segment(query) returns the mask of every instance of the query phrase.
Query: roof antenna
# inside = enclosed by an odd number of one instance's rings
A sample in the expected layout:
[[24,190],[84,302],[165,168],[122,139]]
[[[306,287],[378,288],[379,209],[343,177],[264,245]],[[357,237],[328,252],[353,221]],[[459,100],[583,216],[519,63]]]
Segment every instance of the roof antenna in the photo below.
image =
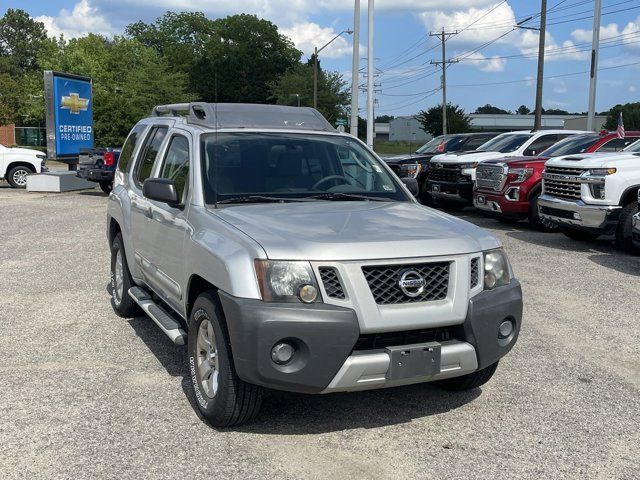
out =
[[217,205],[218,197],[218,149],[219,148],[218,141],[218,75],[216,69],[215,73],[214,88],[215,88],[214,97],[214,112],[215,118],[214,122],[215,132],[214,163],[214,208],[218,209]]

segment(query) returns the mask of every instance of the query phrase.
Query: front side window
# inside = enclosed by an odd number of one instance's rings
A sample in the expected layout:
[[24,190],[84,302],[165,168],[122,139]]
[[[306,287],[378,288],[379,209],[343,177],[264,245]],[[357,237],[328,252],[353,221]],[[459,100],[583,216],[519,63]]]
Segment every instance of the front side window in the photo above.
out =
[[329,199],[334,200],[353,200],[408,201],[407,196],[397,180],[357,140],[342,136],[274,133],[228,133],[202,136],[202,163],[205,197],[208,204],[239,201],[271,201],[275,200],[306,201]]
[[149,134],[139,159],[134,178],[137,185],[141,187],[144,181],[150,176],[159,151],[168,131],[168,127],[154,127]]
[[624,138],[616,138],[611,140],[602,146],[598,151],[607,152],[617,152],[621,151],[634,142],[637,139],[633,138],[626,137]]
[[481,151],[507,153],[513,152],[519,148],[533,136],[530,134],[502,134],[487,142],[476,150]]
[[182,136],[175,136],[170,141],[165,158],[160,177],[174,181],[178,194],[178,198],[182,199],[182,203],[184,203],[188,186],[190,165],[189,148],[189,144],[188,139]]
[[545,157],[554,157],[584,153],[600,139],[599,134],[585,134],[583,135],[577,135],[566,138],[557,143],[540,153],[540,156]]
[[427,154],[442,153],[444,150],[444,146],[446,139],[447,141],[448,136],[439,136],[434,138],[418,149],[415,153],[422,154]]
[[559,141],[558,135],[544,135],[533,141],[525,151],[524,155],[530,156],[537,155]]

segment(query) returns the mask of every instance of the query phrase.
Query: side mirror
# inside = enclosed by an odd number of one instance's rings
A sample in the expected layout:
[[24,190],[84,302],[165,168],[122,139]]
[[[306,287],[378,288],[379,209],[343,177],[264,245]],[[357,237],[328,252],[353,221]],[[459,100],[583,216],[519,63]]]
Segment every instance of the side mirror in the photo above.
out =
[[162,178],[149,178],[143,182],[143,193],[146,198],[160,202],[169,204],[171,206],[177,206],[180,202],[174,181]]
[[416,197],[419,195],[419,186],[417,180],[414,178],[408,177],[404,177],[400,179],[404,185],[405,185],[413,196]]

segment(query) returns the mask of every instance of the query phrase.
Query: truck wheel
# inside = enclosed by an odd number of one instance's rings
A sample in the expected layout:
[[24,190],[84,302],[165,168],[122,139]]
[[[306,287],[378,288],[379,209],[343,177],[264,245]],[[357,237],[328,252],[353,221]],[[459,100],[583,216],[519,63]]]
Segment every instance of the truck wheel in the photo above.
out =
[[242,381],[236,374],[232,359],[231,347],[222,309],[214,292],[205,292],[196,299],[190,317],[188,336],[188,358],[191,381],[196,403],[200,412],[212,426],[223,428],[251,422],[256,416],[260,408],[264,392],[263,388]]
[[111,250],[111,304],[115,313],[121,317],[128,318],[135,316],[140,310],[138,306],[128,294],[129,289],[134,286],[127,263],[121,233],[118,233],[112,243]]
[[615,235],[617,245],[625,251],[632,254],[640,255],[640,249],[633,244],[632,237],[632,218],[638,211],[638,202],[632,202],[624,207],[620,213],[619,221]]
[[109,194],[111,193],[113,186],[113,181],[102,181],[104,182],[99,182],[100,187],[103,192],[108,195]]
[[530,204],[529,221],[532,227],[539,231],[546,232],[556,232],[559,230],[559,226],[556,222],[540,217],[539,213],[538,202],[540,194],[536,194],[531,200]]
[[10,169],[6,177],[9,184],[14,188],[19,188],[23,189],[26,188],[27,180],[27,175],[34,173],[34,170],[28,167],[19,165],[14,167]]
[[461,376],[434,382],[435,385],[445,390],[454,391],[463,391],[477,388],[489,381],[494,374],[497,368],[499,362],[495,362],[495,363],[485,368],[469,374]]
[[564,235],[573,240],[583,242],[596,240],[600,236],[590,232],[568,227],[560,227],[560,230]]

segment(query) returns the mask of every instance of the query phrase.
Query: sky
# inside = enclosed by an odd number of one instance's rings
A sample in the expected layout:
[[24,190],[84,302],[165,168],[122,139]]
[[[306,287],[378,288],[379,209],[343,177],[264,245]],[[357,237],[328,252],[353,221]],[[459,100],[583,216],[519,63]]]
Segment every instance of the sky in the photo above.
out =
[[[430,61],[441,60],[440,41],[428,34],[438,31],[459,32],[448,37],[446,44],[446,59],[459,60],[447,67],[447,99],[470,112],[487,103],[512,111],[523,104],[533,109],[539,33],[540,0],[375,0],[374,55],[376,74],[376,115],[411,115],[441,102],[441,70]],[[50,35],[81,36],[91,32],[110,36],[120,34],[127,24],[140,20],[151,22],[165,11],[198,10],[213,18],[239,13],[251,13],[274,22],[307,56],[342,31],[352,29],[354,21],[354,0],[1,0],[2,7],[25,9],[31,16],[45,24]],[[548,0],[545,73],[543,107],[579,112],[587,111],[594,0]],[[615,104],[640,101],[640,0],[602,0],[601,42],[596,110],[605,111]],[[343,34],[319,55],[324,69],[341,72],[346,80],[351,80],[352,38]],[[360,50],[361,64],[360,83],[364,86],[367,51],[367,0],[362,0]],[[365,97],[361,94],[360,107],[363,115]],[[517,22],[529,28],[514,28]]]

